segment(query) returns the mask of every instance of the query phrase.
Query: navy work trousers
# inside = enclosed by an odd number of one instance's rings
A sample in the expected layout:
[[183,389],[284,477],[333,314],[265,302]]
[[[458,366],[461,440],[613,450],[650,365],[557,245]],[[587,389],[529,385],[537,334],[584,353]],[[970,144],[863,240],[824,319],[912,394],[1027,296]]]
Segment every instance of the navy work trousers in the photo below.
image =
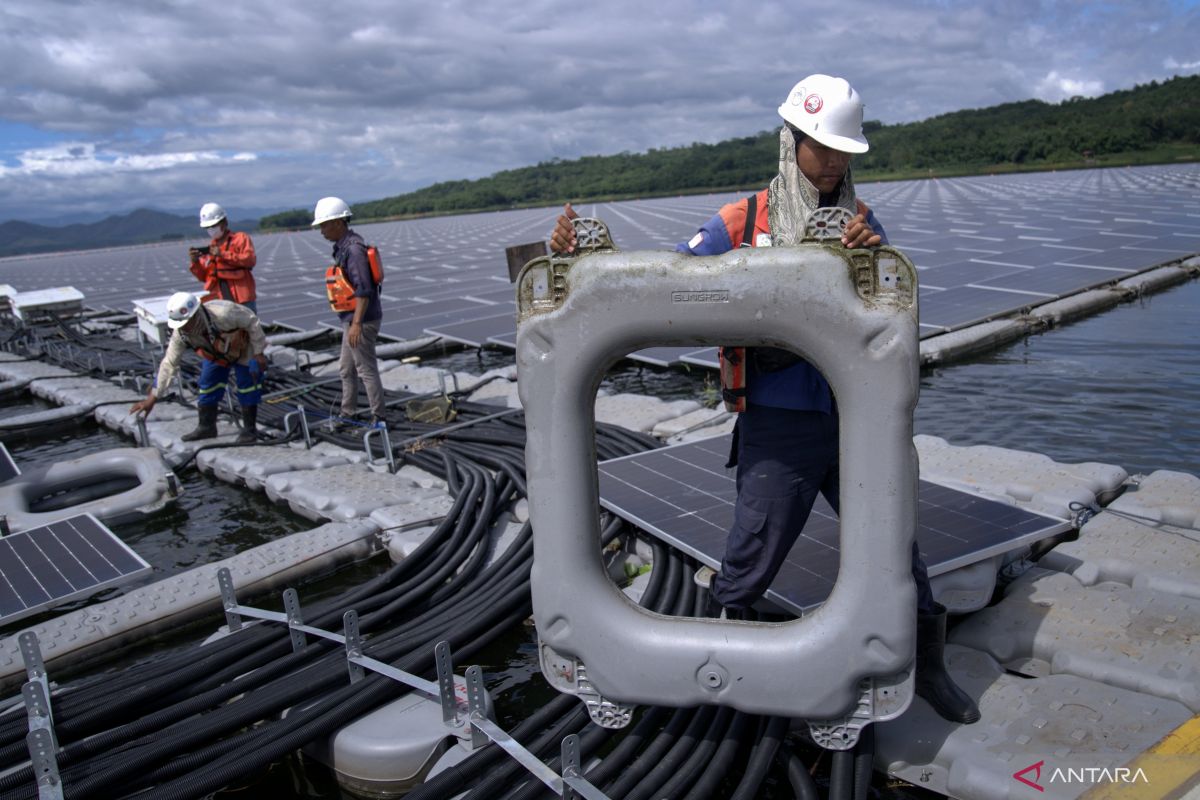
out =
[[[817,411],[801,411],[752,405],[739,416],[737,438],[737,496],[734,522],[728,535],[725,554],[720,571],[712,580],[711,595],[727,609],[747,610],[766,592],[803,529],[819,492],[836,512],[839,508],[838,416]],[[914,541],[912,552],[912,571],[916,583],[918,614],[933,614],[936,608],[923,558]]]
[[199,396],[197,402],[197,406],[210,406],[218,404],[226,391],[228,378],[232,369],[237,387],[236,396],[241,406],[259,405],[261,399],[262,381],[262,374],[258,369],[257,363],[252,361],[250,365],[234,364],[230,366],[222,366],[213,361],[202,358],[201,372],[198,381]]

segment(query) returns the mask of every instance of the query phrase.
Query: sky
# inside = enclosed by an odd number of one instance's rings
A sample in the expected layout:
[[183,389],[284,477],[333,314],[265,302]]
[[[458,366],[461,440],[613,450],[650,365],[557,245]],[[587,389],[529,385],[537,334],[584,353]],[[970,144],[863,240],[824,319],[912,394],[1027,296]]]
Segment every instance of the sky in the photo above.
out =
[[45,221],[123,213],[143,206],[191,214],[210,199],[249,214],[311,206],[325,194],[355,202],[395,195],[440,181],[476,178],[553,159],[645,150],[752,135],[778,125],[776,109],[796,81],[816,71],[846,77],[866,101],[866,117],[888,123],[915,121],[947,112],[1033,98],[1054,102],[1200,72],[1200,0],[951,2],[947,0],[793,0],[750,3],[667,0],[628,2],[370,0],[200,3],[177,0],[4,0],[0,19],[0,218]]

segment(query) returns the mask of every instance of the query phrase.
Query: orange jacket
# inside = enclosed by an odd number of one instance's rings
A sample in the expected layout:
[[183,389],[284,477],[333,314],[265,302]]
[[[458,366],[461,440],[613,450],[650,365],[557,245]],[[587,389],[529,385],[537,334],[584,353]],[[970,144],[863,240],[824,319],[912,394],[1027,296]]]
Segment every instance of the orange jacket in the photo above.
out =
[[257,261],[251,238],[244,232],[229,232],[218,244],[219,252],[217,256],[205,255],[188,267],[193,275],[202,282],[209,296],[205,300],[222,299],[240,303],[253,302],[256,298],[255,282],[251,271]]

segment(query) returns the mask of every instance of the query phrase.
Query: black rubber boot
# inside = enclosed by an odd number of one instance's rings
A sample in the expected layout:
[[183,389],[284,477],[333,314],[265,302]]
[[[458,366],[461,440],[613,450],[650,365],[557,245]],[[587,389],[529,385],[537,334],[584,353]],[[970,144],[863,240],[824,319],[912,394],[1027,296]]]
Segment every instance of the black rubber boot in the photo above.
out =
[[727,607],[723,606],[711,593],[708,593],[706,601],[705,617],[718,619],[723,618],[727,620],[745,620],[749,619],[747,610]]
[[258,405],[245,405],[241,406],[242,418],[242,428],[235,441],[238,444],[252,444],[256,442],[257,438],[256,424]]
[[215,405],[198,406],[198,424],[196,429],[180,437],[182,441],[193,441],[214,438],[218,435],[216,424],[219,408]]
[[976,703],[961,689],[957,686],[945,668],[943,657],[946,632],[946,609],[939,605],[939,613],[927,615],[917,614],[917,641],[915,689],[917,695],[925,699],[940,716],[949,721],[962,724],[971,724],[978,721],[981,715]]

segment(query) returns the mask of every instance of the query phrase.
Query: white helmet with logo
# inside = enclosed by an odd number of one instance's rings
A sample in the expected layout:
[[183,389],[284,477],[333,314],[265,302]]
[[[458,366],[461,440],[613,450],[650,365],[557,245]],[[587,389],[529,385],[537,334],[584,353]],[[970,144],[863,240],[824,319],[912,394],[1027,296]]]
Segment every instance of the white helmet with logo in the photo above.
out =
[[869,146],[862,130],[863,104],[859,95],[845,79],[815,73],[798,82],[778,109],[780,116],[790,125],[830,148],[849,153],[865,153]]
[[313,227],[318,227],[324,222],[336,219],[348,219],[353,215],[346,202],[340,198],[331,196],[320,199],[315,205]]
[[199,309],[201,304],[200,299],[195,295],[189,292],[180,291],[173,294],[167,301],[167,325],[171,330],[179,329],[187,323]]
[[203,205],[200,211],[200,226],[203,228],[209,228],[217,224],[226,219],[226,214],[223,209],[219,204],[210,202]]

